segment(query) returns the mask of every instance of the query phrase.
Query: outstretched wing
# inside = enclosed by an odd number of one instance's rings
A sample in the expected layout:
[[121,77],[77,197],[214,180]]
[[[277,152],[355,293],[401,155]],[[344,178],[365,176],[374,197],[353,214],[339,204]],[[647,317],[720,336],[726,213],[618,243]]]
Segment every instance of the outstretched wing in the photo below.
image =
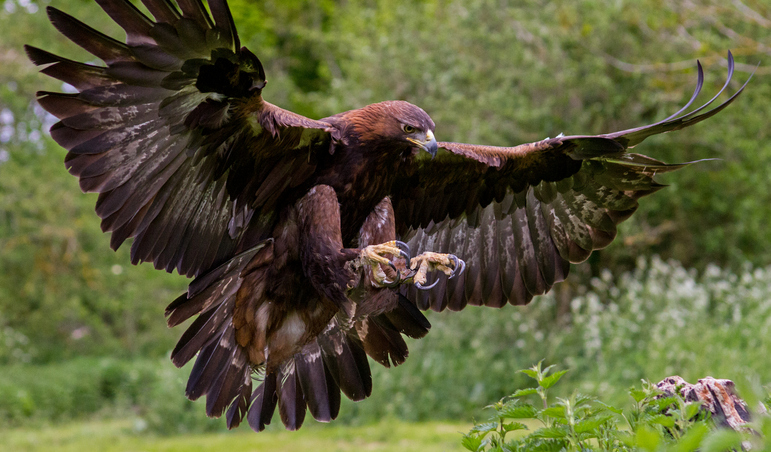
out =
[[461,277],[449,281],[442,273],[433,277],[441,279],[433,290],[420,291],[413,286],[401,290],[422,309],[463,309],[467,304],[501,307],[507,303],[526,304],[536,295],[545,294],[555,283],[566,279],[570,264],[585,261],[593,250],[605,247],[615,238],[617,225],[632,215],[638,206],[638,199],[661,188],[653,176],[681,168],[686,164],[666,164],[649,157],[626,151],[650,136],[691,126],[718,113],[738,96],[746,84],[720,106],[699,114],[726,89],[733,74],[733,59],[729,52],[729,70],[726,83],[717,95],[695,111],[683,115],[700,92],[703,82],[703,71],[699,63],[697,86],[688,104],[669,118],[651,125],[597,136],[562,136],[513,147],[499,147],[454,143],[439,143],[440,152],[435,159],[421,159],[412,173],[401,176],[392,194],[398,234],[408,242],[413,252],[431,251],[455,254],[466,261],[468,267]]
[[40,92],[37,97],[42,106],[61,120],[51,130],[52,137],[67,150],[66,167],[79,178],[82,191],[99,193],[96,211],[102,219],[102,230],[112,232],[111,245],[116,250],[128,237],[135,237],[131,251],[132,262],[149,261],[157,267],[193,276],[213,267],[237,252],[246,225],[253,217],[261,220],[254,234],[270,227],[274,206],[283,191],[304,181],[316,169],[309,152],[313,145],[333,140],[331,126],[275,107],[261,99],[266,77],[259,59],[240,43],[226,0],[209,0],[210,16],[201,0],[178,0],[178,7],[169,0],[142,0],[156,20],[152,21],[127,0],[96,0],[109,16],[126,31],[126,44],[109,37],[54,8],[47,8],[51,21],[62,34],[106,63],[103,67],[75,62],[30,46],[26,47],[29,58],[46,74],[76,87],[78,94]]

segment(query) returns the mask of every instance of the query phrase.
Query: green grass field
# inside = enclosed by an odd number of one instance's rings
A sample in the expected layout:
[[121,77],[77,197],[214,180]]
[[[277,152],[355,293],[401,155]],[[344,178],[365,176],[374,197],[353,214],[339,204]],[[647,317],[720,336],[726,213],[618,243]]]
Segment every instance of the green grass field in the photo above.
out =
[[28,452],[39,451],[76,452],[87,451],[116,452],[237,451],[241,452],[262,451],[395,451],[406,452],[461,451],[461,432],[467,432],[471,424],[430,422],[426,423],[410,423],[399,421],[385,421],[374,425],[354,426],[338,423],[327,424],[310,423],[297,432],[290,432],[276,428],[257,434],[245,426],[230,432],[168,436],[160,436],[136,432],[136,419],[114,421],[86,421],[47,427],[0,430],[0,452]]

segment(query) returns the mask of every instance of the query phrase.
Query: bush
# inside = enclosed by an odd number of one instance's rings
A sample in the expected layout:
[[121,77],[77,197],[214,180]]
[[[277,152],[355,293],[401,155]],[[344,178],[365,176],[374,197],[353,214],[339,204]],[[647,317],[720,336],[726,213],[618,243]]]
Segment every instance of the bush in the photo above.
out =
[[[678,263],[655,258],[638,260],[636,269],[615,277],[604,271],[586,287],[572,286],[573,296],[562,293],[539,297],[526,307],[508,306],[500,310],[470,307],[461,313],[428,313],[433,329],[424,339],[409,342],[410,358],[401,366],[389,370],[373,364],[374,386],[372,398],[355,406],[356,416],[374,420],[388,415],[411,420],[467,418],[488,400],[493,400],[527,385],[527,378],[516,371],[542,358],[574,371],[564,377],[569,385],[587,393],[599,394],[610,403],[621,404],[627,397],[625,389],[644,378],[659,380],[677,373],[688,381],[715,374],[733,380],[743,390],[749,379],[771,376],[771,365],[767,358],[771,345],[771,267],[757,268],[746,266],[739,272],[708,266],[702,273],[686,269]],[[557,388],[557,395],[569,396]],[[340,415],[349,416],[344,408]]]
[[140,419],[138,427],[160,433],[174,433],[190,431],[205,431],[224,427],[224,423],[206,417],[203,407],[186,399],[184,390],[188,369],[177,369],[167,360],[135,360],[95,359],[91,358],[46,365],[18,365],[6,367],[0,377],[0,424],[15,425],[65,421],[95,415],[109,417],[125,417],[127,413]]
[[[749,378],[771,375],[771,366],[766,358],[771,347],[771,268],[747,268],[737,273],[710,265],[701,275],[672,261],[640,259],[635,270],[613,279],[606,271],[584,288],[574,287],[575,296],[551,295],[538,298],[529,306],[500,309],[468,308],[462,313],[428,313],[433,326],[427,338],[409,342],[411,357],[402,365],[388,370],[373,362],[373,392],[371,398],[359,403],[345,401],[338,422],[363,423],[391,417],[407,420],[470,419],[486,402],[528,386],[528,377],[516,371],[542,358],[573,371],[563,377],[567,384],[585,393],[600,394],[609,404],[620,404],[627,397],[625,389],[644,378],[659,380],[676,373],[692,381],[710,374],[736,381],[743,393]],[[202,404],[188,401],[183,394],[189,368],[177,369],[165,358],[132,360],[83,358],[49,365],[15,365],[5,367],[0,377],[0,421],[14,425],[22,422],[55,421],[95,414],[124,416],[126,409],[141,417],[149,430],[166,433],[224,428],[224,421],[207,419]],[[553,393],[561,398],[570,396],[557,386]]]
[[[462,445],[471,452],[516,452],[559,451],[570,452],[592,450],[603,451],[718,452],[742,449],[743,445],[752,443],[752,450],[764,450],[764,436],[748,431],[739,432],[720,427],[711,420],[709,411],[700,409],[701,402],[687,402],[678,394],[671,396],[664,394],[649,382],[644,381],[641,388],[630,388],[629,393],[634,400],[633,407],[625,412],[585,395],[574,392],[569,398],[560,398],[549,404],[548,392],[567,371],[551,373],[552,366],[542,370],[540,361],[535,367],[519,371],[536,380],[537,386],[521,390],[487,408],[496,411],[488,422],[476,425],[463,437]],[[757,425],[766,426],[762,433],[768,433],[769,416],[763,413]],[[540,399],[536,405],[525,400],[535,395]],[[521,434],[529,430],[528,424],[539,427],[530,433]]]

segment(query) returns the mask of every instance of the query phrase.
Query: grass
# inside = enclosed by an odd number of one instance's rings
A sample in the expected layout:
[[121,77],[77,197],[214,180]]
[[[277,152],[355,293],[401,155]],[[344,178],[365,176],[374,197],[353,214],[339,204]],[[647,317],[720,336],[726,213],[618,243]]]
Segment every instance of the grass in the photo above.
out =
[[236,450],[243,452],[270,450],[295,451],[311,450],[320,452],[333,451],[394,451],[407,452],[458,451],[463,450],[460,443],[461,433],[469,429],[469,424],[436,422],[414,423],[392,420],[369,425],[357,426],[342,424],[310,424],[295,433],[275,428],[256,434],[244,426],[230,432],[165,436],[137,432],[139,418],[107,421],[93,420],[36,428],[20,428],[0,431],[0,452],[30,452],[39,451],[78,452],[86,450],[97,450],[101,452],[183,452]]

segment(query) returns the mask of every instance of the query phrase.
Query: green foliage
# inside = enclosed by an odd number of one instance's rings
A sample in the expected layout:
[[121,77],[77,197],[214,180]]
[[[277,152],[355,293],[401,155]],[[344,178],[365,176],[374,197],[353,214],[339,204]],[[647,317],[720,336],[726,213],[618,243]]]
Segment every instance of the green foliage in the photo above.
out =
[[95,416],[124,418],[128,410],[138,419],[133,428],[139,431],[149,430],[156,433],[169,434],[221,430],[225,428],[223,422],[207,418],[203,406],[185,399],[184,388],[190,366],[177,370],[165,359],[127,361],[108,358],[79,358],[59,364],[39,365],[19,365],[5,366],[0,374],[0,425],[13,426],[47,423]]
[[[569,398],[557,398],[555,402],[549,403],[548,388],[557,383],[565,371],[550,374],[553,365],[543,370],[540,363],[521,372],[536,380],[539,386],[535,388],[543,408],[536,406],[526,399],[534,394],[515,393],[486,408],[496,411],[489,422],[477,424],[462,438],[461,443],[467,450],[474,452],[597,451],[701,452],[710,451],[718,452],[741,449],[743,441],[753,440],[753,450],[763,450],[764,436],[753,435],[750,431],[740,432],[719,428],[711,419],[708,411],[700,409],[701,402],[686,402],[680,395],[666,396],[649,382],[643,381],[641,388],[631,387],[629,392],[634,402],[633,407],[625,412],[590,397],[573,392]],[[769,415],[758,415],[763,422],[768,422]],[[512,418],[522,422],[506,422]]]
[[[369,420],[390,416],[413,420],[464,418],[478,413],[477,408],[519,389],[525,394],[533,392],[526,375],[516,371],[545,356],[548,361],[572,369],[559,381],[584,393],[599,394],[609,405],[620,405],[627,399],[626,388],[645,378],[657,380],[677,374],[691,382],[710,374],[732,380],[742,387],[751,379],[761,378],[765,385],[771,372],[767,358],[771,345],[771,268],[745,268],[738,272],[710,266],[702,273],[684,268],[676,262],[654,258],[639,260],[637,269],[614,278],[605,270],[600,277],[590,279],[587,287],[573,286],[571,292],[561,288],[553,295],[539,298],[526,307],[507,307],[500,310],[468,307],[463,313],[428,313],[433,329],[424,339],[409,342],[411,357],[402,365],[389,370],[373,365],[373,394],[367,401],[342,408],[341,416]],[[558,385],[550,389],[554,395],[567,398],[570,394]]]

